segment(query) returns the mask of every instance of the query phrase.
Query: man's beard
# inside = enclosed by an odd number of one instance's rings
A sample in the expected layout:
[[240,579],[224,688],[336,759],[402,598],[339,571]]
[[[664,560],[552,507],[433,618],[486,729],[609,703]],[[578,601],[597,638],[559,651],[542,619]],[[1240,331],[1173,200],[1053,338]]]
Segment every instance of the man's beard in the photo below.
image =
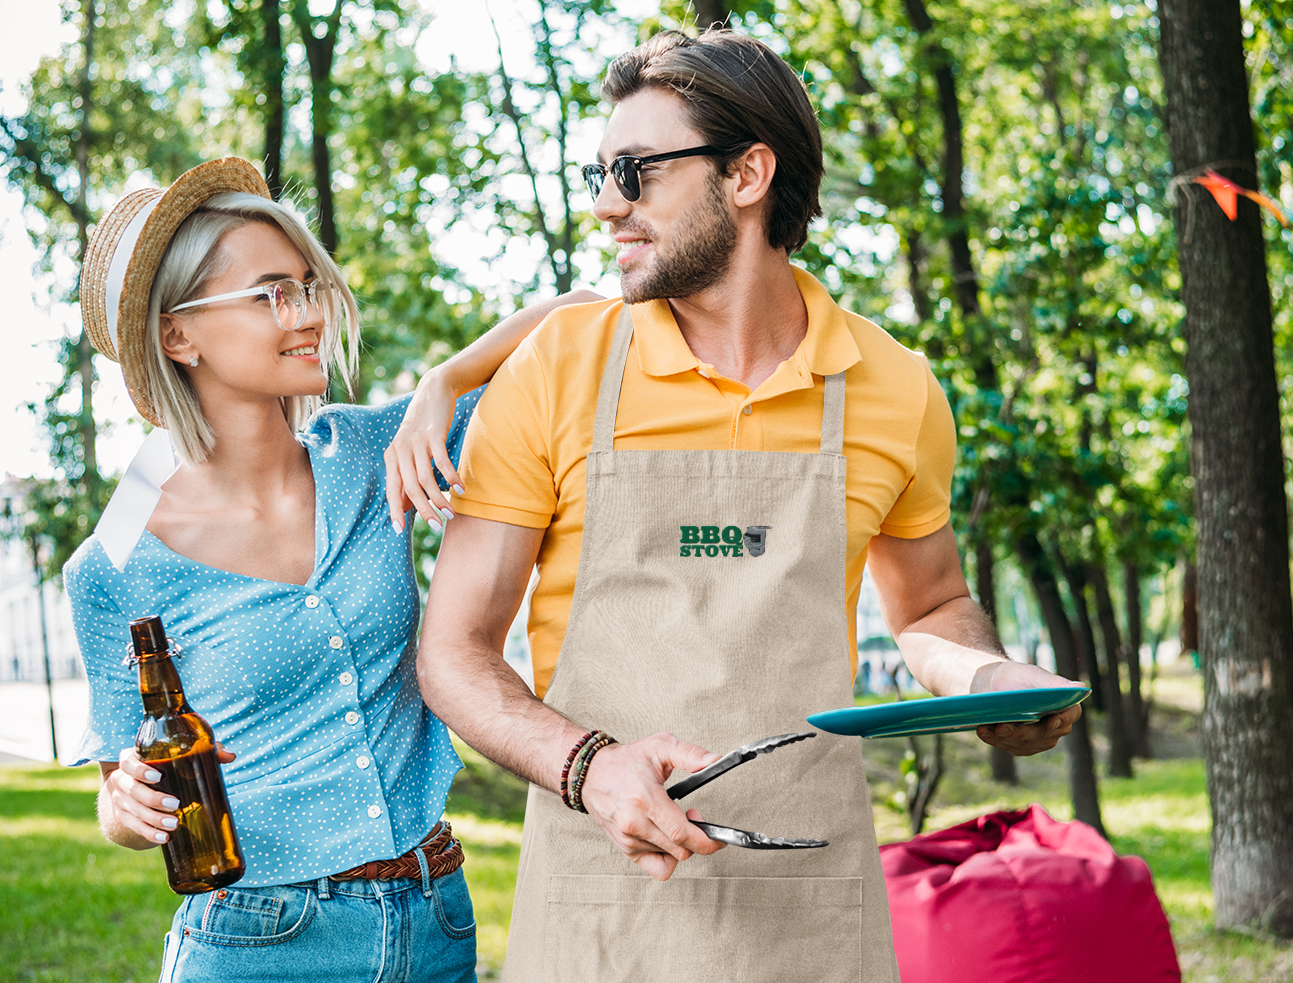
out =
[[689,237],[678,242],[675,251],[667,257],[660,256],[656,242],[655,263],[641,273],[639,278],[622,275],[622,292],[625,303],[634,304],[650,300],[690,297],[712,286],[725,276],[730,266],[737,236],[736,226],[725,206],[720,177],[715,173],[710,176],[704,197],[687,213],[675,222],[675,229],[694,230]]

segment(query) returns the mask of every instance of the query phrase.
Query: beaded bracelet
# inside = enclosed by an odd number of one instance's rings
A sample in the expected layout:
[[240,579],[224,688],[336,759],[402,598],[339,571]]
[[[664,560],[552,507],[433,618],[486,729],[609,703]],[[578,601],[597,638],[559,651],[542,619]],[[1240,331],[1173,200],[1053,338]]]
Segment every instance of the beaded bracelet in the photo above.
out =
[[581,752],[574,765],[574,774],[569,797],[569,805],[578,812],[587,813],[587,809],[582,804],[582,792],[591,762],[595,754],[608,745],[618,743],[615,739],[609,735],[602,733],[597,740],[587,745]]
[[561,776],[560,791],[563,802],[567,807],[574,809],[569,797],[568,779],[570,774],[572,765],[580,751],[591,741],[595,739],[601,732],[597,730],[592,730],[582,736],[578,742],[573,746],[566,760]]

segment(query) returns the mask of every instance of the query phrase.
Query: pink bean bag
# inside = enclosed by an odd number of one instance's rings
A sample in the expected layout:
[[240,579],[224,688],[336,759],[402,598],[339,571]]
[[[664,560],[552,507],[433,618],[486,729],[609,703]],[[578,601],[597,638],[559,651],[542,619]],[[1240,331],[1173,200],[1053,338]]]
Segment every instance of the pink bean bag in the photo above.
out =
[[1082,822],[1056,822],[1036,803],[1026,810],[993,813],[951,828],[880,847],[902,983],[1180,983],[1181,975],[1168,925],[1145,862],[1136,856],[1120,857],[1094,829]]

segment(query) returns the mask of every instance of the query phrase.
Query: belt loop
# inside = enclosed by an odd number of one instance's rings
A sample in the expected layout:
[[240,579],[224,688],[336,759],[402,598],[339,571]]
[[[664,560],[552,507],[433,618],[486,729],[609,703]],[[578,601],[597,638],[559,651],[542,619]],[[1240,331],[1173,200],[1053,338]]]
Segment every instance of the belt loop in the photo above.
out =
[[424,898],[429,898],[433,893],[433,881],[430,875],[429,868],[424,849],[419,845],[412,850],[417,860],[421,874],[422,886],[422,890]]
[[329,877],[325,876],[318,879],[316,887],[320,900],[329,900],[331,896],[331,889]]

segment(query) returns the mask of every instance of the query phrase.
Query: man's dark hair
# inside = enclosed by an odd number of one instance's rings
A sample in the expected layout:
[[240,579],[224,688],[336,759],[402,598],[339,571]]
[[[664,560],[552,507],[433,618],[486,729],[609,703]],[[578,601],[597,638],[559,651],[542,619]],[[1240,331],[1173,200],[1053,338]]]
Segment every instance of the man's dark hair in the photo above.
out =
[[757,142],[765,143],[776,155],[776,169],[770,189],[767,234],[770,245],[794,252],[806,244],[808,222],[822,214],[818,194],[824,168],[820,128],[800,78],[773,52],[758,40],[724,30],[708,30],[694,39],[676,31],[662,31],[638,47],[616,58],[609,66],[601,94],[613,105],[641,90],[654,87],[670,90],[685,100],[691,123],[706,143],[720,148],[720,168],[725,175],[737,158]]

